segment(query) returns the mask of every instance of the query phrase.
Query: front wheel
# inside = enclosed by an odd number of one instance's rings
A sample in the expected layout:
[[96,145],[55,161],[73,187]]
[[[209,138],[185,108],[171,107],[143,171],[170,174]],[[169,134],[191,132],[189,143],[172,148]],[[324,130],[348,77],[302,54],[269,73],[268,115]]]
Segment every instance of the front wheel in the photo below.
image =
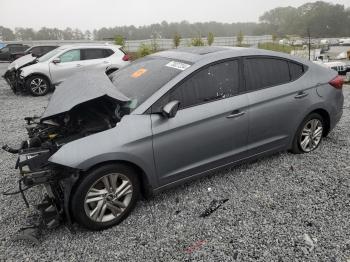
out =
[[304,119],[298,129],[293,141],[293,146],[291,151],[296,154],[308,153],[316,149],[320,144],[322,140],[324,132],[324,122],[323,117],[316,113],[312,113]]
[[140,187],[138,178],[134,170],[127,166],[120,164],[112,164],[97,168],[85,176],[79,183],[73,195],[71,203],[71,212],[78,223],[87,228],[93,230],[100,230],[108,228],[118,224],[127,217],[134,207],[140,194]]
[[49,92],[50,86],[49,82],[45,77],[41,76],[32,76],[26,80],[26,89],[34,96],[43,96],[47,94]]

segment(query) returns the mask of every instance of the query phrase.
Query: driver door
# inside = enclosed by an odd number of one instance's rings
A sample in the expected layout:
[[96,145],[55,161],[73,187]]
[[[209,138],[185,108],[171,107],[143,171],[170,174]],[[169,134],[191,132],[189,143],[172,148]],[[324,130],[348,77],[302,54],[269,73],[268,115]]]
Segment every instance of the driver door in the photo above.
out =
[[52,82],[53,84],[57,84],[63,81],[74,74],[82,70],[81,54],[81,50],[79,49],[73,49],[67,51],[58,57],[60,61],[61,62],[57,63],[50,62],[49,67],[50,67],[50,71]]
[[[202,173],[213,168],[241,159],[246,148],[248,135],[248,117],[245,112],[248,105],[247,94],[239,94],[241,83],[238,59],[209,66],[192,75],[159,100],[152,108],[151,120],[152,124],[154,158],[160,186]],[[180,101],[180,108],[174,118],[167,118],[158,113],[165,104],[175,100]]]

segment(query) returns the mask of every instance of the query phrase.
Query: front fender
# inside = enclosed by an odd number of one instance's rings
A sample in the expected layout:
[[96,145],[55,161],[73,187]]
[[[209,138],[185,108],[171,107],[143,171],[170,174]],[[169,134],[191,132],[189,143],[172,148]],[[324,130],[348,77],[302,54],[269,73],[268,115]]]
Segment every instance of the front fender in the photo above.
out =
[[81,170],[86,170],[100,163],[108,161],[125,161],[133,163],[143,170],[147,177],[150,184],[156,187],[158,183],[156,175],[153,156],[152,137],[151,124],[149,115],[128,115],[123,117],[122,121],[118,123],[116,127],[108,130],[85,137],[71,142],[64,145],[54,154],[50,157],[49,162]]

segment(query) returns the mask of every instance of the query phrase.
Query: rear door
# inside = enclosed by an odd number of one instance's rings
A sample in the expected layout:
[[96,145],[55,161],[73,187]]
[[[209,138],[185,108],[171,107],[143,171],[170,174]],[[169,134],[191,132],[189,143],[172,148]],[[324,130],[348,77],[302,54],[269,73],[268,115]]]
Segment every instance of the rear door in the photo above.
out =
[[246,87],[248,92],[249,108],[249,137],[248,142],[253,154],[278,149],[284,149],[290,142],[294,133],[295,128],[299,125],[300,117],[307,109],[311,102],[312,91],[309,87],[305,85],[305,81],[299,81],[305,70],[304,66],[295,62],[275,57],[265,57],[255,56],[253,57],[248,57],[244,59],[244,71]]
[[[240,77],[239,60],[232,60],[218,63],[204,68],[194,73],[174,88],[153,105],[151,119],[152,123],[154,158],[160,184],[163,185],[201,173],[205,171],[240,159],[247,146],[248,115],[246,111],[248,103],[247,94],[240,94],[241,81]],[[170,119],[165,118],[158,113],[165,104],[175,100],[181,101],[180,109],[175,117]]]
[[79,49],[72,49],[65,52],[59,56],[60,60],[60,63],[56,63],[56,64],[52,62],[49,64],[50,68],[50,72],[52,81],[53,84],[57,84],[65,80],[65,79],[82,70],[81,55],[81,50]]

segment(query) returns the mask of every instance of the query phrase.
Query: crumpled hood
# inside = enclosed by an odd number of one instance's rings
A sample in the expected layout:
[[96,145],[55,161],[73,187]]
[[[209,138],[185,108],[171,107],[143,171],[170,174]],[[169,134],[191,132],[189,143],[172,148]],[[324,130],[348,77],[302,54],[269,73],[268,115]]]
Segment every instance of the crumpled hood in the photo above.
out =
[[12,70],[13,69],[17,70],[22,67],[28,64],[32,64],[37,58],[33,56],[31,55],[33,54],[30,54],[23,56],[19,58],[14,61],[8,66],[8,70]]
[[80,104],[96,99],[106,96],[120,102],[128,102],[130,99],[118,91],[104,72],[87,71],[85,72],[78,73],[67,79],[57,87],[51,98],[45,111],[41,118],[41,122],[56,115],[70,111],[71,109]]

